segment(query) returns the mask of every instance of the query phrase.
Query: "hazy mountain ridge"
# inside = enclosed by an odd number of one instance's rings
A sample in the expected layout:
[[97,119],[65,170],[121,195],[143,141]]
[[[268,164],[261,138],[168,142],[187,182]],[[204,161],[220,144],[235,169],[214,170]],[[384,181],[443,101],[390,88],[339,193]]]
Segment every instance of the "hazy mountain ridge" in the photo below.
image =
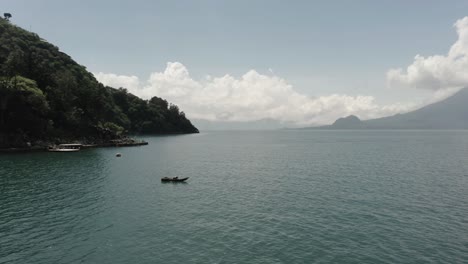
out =
[[338,119],[331,125],[316,127],[310,127],[304,129],[468,129],[468,88],[464,88],[450,97],[438,102],[426,106],[412,112],[374,119],[368,120],[361,120],[357,117],[352,115],[347,117]]
[[212,121],[201,119],[192,119],[192,121],[199,129],[204,130],[212,130],[210,131],[219,130],[274,130],[284,128],[285,124],[279,121],[271,119],[263,119],[255,121],[243,121],[245,122],[237,121]]

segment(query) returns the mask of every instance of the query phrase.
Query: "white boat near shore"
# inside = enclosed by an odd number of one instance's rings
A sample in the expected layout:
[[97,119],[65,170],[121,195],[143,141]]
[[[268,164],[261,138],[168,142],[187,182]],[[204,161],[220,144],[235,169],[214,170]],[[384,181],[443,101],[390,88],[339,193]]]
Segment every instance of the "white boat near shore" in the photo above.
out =
[[49,147],[48,151],[53,152],[76,152],[81,150],[82,144],[60,144],[60,145]]

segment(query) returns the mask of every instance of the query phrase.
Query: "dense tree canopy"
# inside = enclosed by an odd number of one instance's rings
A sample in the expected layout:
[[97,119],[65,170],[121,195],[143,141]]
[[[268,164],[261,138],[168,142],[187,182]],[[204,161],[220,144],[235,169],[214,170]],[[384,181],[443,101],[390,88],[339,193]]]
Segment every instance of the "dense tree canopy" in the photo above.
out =
[[22,142],[40,140],[49,140],[55,138],[82,138],[98,140],[102,139],[104,131],[108,138],[109,130],[113,138],[128,133],[197,133],[198,131],[177,107],[158,97],[154,97],[149,100],[144,100],[129,93],[123,88],[116,89],[102,85],[82,66],[73,61],[67,54],[60,52],[58,48],[42,39],[37,35],[13,25],[4,19],[0,19],[0,147],[17,145]]

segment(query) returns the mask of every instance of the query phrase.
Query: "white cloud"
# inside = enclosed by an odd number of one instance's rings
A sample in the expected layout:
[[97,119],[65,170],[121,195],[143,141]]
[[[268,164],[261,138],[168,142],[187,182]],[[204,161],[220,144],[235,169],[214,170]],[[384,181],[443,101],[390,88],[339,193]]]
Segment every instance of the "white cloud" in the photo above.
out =
[[406,86],[424,89],[435,90],[447,89],[460,88],[468,85],[468,17],[464,17],[456,22],[453,26],[457,29],[458,39],[451,47],[447,55],[437,55],[426,57],[420,55],[416,55],[413,63],[404,70],[402,68],[392,69],[387,72],[387,79],[389,86],[397,87],[400,86]]
[[383,106],[377,105],[373,96],[352,96],[340,94],[335,94],[318,97],[312,97],[296,92],[286,80],[271,74],[267,75],[261,74],[254,70],[250,70],[239,78],[228,75],[217,77],[207,76],[200,80],[195,80],[191,77],[187,68],[179,62],[169,62],[163,72],[152,73],[146,83],[139,86],[139,79],[135,76],[125,76],[101,73],[95,74],[96,78],[105,85],[127,88],[131,93],[146,99],[156,96],[163,98],[177,105],[191,118],[202,119],[214,121],[252,121],[264,119],[270,119],[299,125],[328,124],[341,117],[353,114],[363,119],[374,118],[412,110],[416,105],[406,105],[398,104]]
[[139,86],[139,78],[136,76],[132,76],[118,75],[111,73],[104,73],[101,72],[97,73],[93,73],[97,80],[104,84],[105,85],[116,88],[126,88],[132,91],[137,90]]

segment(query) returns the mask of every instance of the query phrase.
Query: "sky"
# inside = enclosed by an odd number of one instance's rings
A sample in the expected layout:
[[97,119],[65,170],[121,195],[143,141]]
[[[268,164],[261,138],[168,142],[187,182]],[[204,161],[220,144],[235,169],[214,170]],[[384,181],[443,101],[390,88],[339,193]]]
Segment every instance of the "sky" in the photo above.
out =
[[353,114],[366,119],[407,112],[448,96],[468,83],[468,17],[468,1],[254,1],[203,1],[128,1],[0,0],[1,11],[12,13],[12,23],[34,32],[55,45],[93,73],[100,82],[113,87],[123,87],[143,98],[158,96],[178,105],[190,119],[220,122],[255,122],[259,120],[272,120],[288,126],[305,126],[331,123],[337,118]]

